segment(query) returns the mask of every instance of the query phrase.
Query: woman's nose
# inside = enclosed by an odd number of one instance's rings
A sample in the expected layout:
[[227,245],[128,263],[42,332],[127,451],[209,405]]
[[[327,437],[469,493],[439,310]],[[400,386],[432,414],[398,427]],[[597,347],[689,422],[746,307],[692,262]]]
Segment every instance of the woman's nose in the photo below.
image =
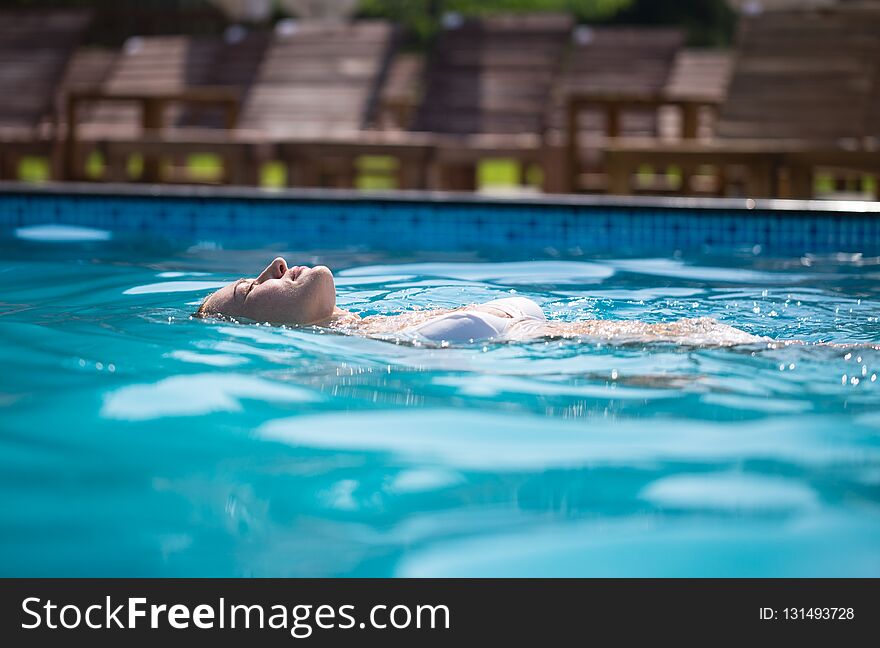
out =
[[258,278],[258,283],[269,279],[277,279],[282,277],[287,271],[287,265],[285,260],[281,257],[277,257],[272,262],[261,274]]

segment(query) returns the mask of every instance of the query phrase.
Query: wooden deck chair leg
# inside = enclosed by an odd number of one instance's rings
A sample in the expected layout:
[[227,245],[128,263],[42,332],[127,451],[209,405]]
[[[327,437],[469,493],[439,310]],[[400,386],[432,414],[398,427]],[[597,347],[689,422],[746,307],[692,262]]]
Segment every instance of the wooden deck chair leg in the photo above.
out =
[[10,152],[0,150],[0,180],[12,180],[16,179],[13,169],[13,157]]
[[423,160],[420,158],[399,157],[397,168],[397,188],[406,190],[419,189],[424,188],[424,174],[425,166]]
[[716,197],[721,197],[726,196],[728,179],[728,166],[720,162],[715,166],[715,189],[714,193]]
[[302,158],[300,166],[300,184],[297,186],[310,187],[316,187],[320,186],[320,168],[319,161],[312,156]]
[[448,164],[442,163],[438,163],[436,170],[436,175],[438,184],[437,188],[441,190],[452,190],[456,189],[453,176],[453,171]]
[[103,148],[105,160],[105,180],[109,182],[122,183],[129,181],[128,172],[128,158],[127,151],[111,144]]
[[679,165],[681,172],[681,177],[680,194],[684,196],[692,196],[695,194],[695,190],[693,180],[699,165],[698,162],[684,161]]
[[546,193],[566,193],[568,190],[568,173],[566,167],[566,152],[563,147],[555,146],[547,146],[542,150],[540,162],[539,163],[543,172],[543,183],[542,190]]
[[793,164],[788,167],[789,179],[789,194],[787,197],[794,199],[811,199],[813,196],[813,187],[812,189],[813,177],[812,170],[808,165],[802,164]]
[[748,168],[746,192],[748,197],[776,197],[776,193],[775,188],[776,182],[772,175],[775,171],[775,167],[769,160],[761,158],[751,163]]
[[157,155],[153,153],[143,155],[143,168],[140,180],[140,182],[153,184],[161,182],[161,158]]
[[357,181],[358,172],[357,163],[357,158],[354,156],[346,156],[339,159],[339,172],[335,176],[335,181],[334,185],[338,188],[348,189],[355,188]]
[[278,149],[276,155],[285,169],[285,187],[294,187],[303,186],[303,161],[302,157],[297,149],[288,145],[281,145]]
[[443,190],[442,166],[434,159],[429,159],[426,163],[425,175],[426,187],[429,190]]
[[286,169],[286,187],[295,187],[304,186],[303,161],[300,157],[291,156],[284,160],[284,165]]
[[[70,177],[64,176],[68,180],[91,180],[87,173],[89,159],[93,153],[101,154],[104,165],[104,176],[106,176],[108,164],[106,157],[106,151],[99,149],[99,147],[88,147],[80,143],[69,160],[74,175]],[[65,158],[65,173],[67,172],[66,167],[68,163],[67,158]]]
[[524,187],[527,185],[528,171],[528,167],[531,165],[532,161],[527,158],[522,158],[524,159],[514,160],[515,170],[514,172],[516,185],[519,187]]
[[618,153],[611,153],[606,155],[606,170],[608,177],[608,193],[615,195],[632,195],[632,187],[633,162],[628,156]]
[[339,189],[352,188],[355,183],[356,171],[355,167],[356,159],[335,155],[320,155],[315,158],[314,168],[316,172],[316,176],[312,186]]
[[448,163],[442,165],[440,169],[442,188],[447,190],[456,191],[474,191],[476,188],[476,165],[471,163]]
[[57,181],[62,179],[64,159],[63,147],[60,141],[56,139],[50,144],[49,153],[49,176],[52,181]]
[[240,150],[229,152],[222,156],[223,162],[223,180],[224,184],[235,185],[241,184],[243,179],[243,168],[246,164]]
[[422,153],[414,161],[414,170],[413,174],[415,178],[415,184],[410,188],[424,190],[430,188],[430,178],[431,158],[429,153]]
[[9,162],[8,163],[9,154],[0,147],[0,180],[6,180],[13,179],[10,175],[8,170]]
[[176,177],[182,172],[187,178],[189,181],[189,158],[190,156],[188,152],[175,151],[170,156],[169,162],[171,166],[171,173],[172,177]]
[[262,157],[257,150],[249,146],[242,146],[224,156],[225,174],[227,181],[231,184],[239,186],[258,186],[260,182],[260,170],[262,166]]

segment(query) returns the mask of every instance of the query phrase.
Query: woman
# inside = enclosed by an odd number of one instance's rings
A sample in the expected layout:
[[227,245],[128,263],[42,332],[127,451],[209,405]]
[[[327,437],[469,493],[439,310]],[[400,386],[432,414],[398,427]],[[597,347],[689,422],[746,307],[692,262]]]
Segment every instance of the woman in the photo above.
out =
[[683,319],[672,323],[650,324],[634,321],[611,321],[591,320],[576,322],[548,321],[537,303],[522,297],[507,298],[450,309],[408,312],[393,316],[378,315],[363,317],[336,307],[334,278],[327,267],[288,266],[283,258],[277,257],[255,279],[241,279],[218,290],[205,299],[196,313],[196,317],[222,316],[277,324],[312,325],[330,328],[340,332],[439,344],[523,340],[540,338],[583,337],[614,340],[618,342],[672,342],[693,345],[713,345],[724,346],[770,342],[769,338],[754,336],[710,318]]

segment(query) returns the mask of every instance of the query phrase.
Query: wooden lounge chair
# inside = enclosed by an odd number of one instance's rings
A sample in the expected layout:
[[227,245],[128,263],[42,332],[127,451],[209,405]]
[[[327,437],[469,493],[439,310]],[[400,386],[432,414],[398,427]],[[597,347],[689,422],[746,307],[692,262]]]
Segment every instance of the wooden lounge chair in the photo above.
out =
[[695,194],[701,189],[694,179],[712,177],[711,194],[807,198],[814,197],[814,177],[820,170],[841,175],[880,174],[880,125],[876,116],[880,85],[880,10],[875,7],[853,4],[824,11],[785,11],[743,17],[728,95],[720,110],[716,136],[709,141],[687,141],[664,143],[620,140],[608,145],[606,152],[614,193],[630,193],[638,189],[634,179],[639,166],[676,165],[682,172],[681,194]]
[[413,130],[439,134],[435,186],[442,189],[470,190],[475,188],[477,163],[486,158],[512,158],[518,161],[522,169],[531,164],[541,164],[543,154],[543,133],[552,89],[561,68],[573,24],[571,16],[552,14],[514,14],[471,19],[449,16],[428,61],[425,92],[412,126]]
[[[704,102],[706,106],[719,107],[726,99],[733,66],[733,54],[730,50],[685,48],[677,52],[670,75],[662,90],[662,95],[671,101],[682,100],[697,102]],[[689,130],[693,137],[700,139],[712,137],[717,129],[717,110],[711,110],[702,115],[695,115],[697,122],[692,125],[681,124],[679,130],[682,134]],[[670,131],[661,125],[660,130],[661,138]]]
[[63,108],[67,94],[72,93],[97,91],[105,84],[111,73],[119,55],[119,50],[112,48],[95,46],[77,47],[69,61],[59,88],[59,119],[65,118]]
[[392,132],[386,133],[373,128],[378,120],[383,82],[387,75],[396,45],[396,32],[391,24],[383,21],[360,21],[351,23],[283,23],[276,29],[272,44],[257,76],[254,88],[245,103],[240,126],[242,130],[266,135],[274,144],[274,155],[286,166],[288,186],[356,187],[360,161],[369,155],[391,158],[391,173],[398,188],[422,188],[426,185],[425,172],[431,152],[428,138]]
[[[254,32],[233,42],[180,37],[175,39],[140,39],[130,56],[142,57],[138,64],[118,66],[105,88],[107,96],[116,95],[115,99],[141,99],[165,106],[172,104],[224,104],[222,90],[232,92],[238,99],[233,119],[211,124],[191,109],[154,121],[149,126],[130,111],[114,121],[84,125],[93,141],[98,142],[108,157],[110,179],[125,180],[125,160],[135,153],[150,158],[183,158],[194,153],[218,154],[224,161],[225,174],[221,181],[243,184],[257,184],[261,162],[279,158],[290,167],[289,183],[334,184],[352,181],[349,169],[340,169],[340,145],[344,144],[346,161],[355,146],[363,145],[365,153],[378,146],[382,153],[398,148],[403,155],[421,153],[422,145],[410,139],[398,143],[399,137],[363,139],[363,128],[369,123],[393,33],[389,23],[371,21],[348,24],[283,22],[272,32]],[[141,179],[151,181],[170,179],[155,167]],[[141,89],[139,96],[130,90],[131,84]],[[155,61],[164,57],[164,65]]]
[[[566,64],[555,90],[547,125],[546,142],[557,162],[551,175],[549,189],[557,191],[598,191],[604,189],[606,181],[601,150],[606,138],[623,135],[651,137],[660,137],[665,122],[660,97],[670,81],[684,41],[684,33],[681,29],[630,26],[614,27],[582,25],[574,29]],[[571,140],[577,147],[567,147],[569,130],[577,135]]]
[[[107,180],[124,181],[128,179],[127,162],[131,155],[144,154],[143,179],[148,181],[169,180],[168,173],[184,167],[187,151],[178,148],[163,150],[158,140],[170,131],[227,129],[235,126],[239,105],[250,84],[267,42],[266,32],[241,32],[223,38],[212,36],[169,36],[135,37],[128,41],[99,88],[73,94],[68,119],[77,125],[68,147],[68,178],[78,179],[83,176],[82,161],[89,150],[97,149],[106,156]],[[176,164],[159,169],[162,158],[175,160]]]
[[[70,96],[78,94],[100,92],[103,85],[108,79],[119,56],[119,50],[115,48],[89,46],[77,48],[69,62],[57,93],[55,111],[59,138],[65,139],[68,128],[68,113],[66,109]],[[74,165],[78,168],[85,168],[90,150],[83,146],[74,152],[77,157],[75,162],[65,160],[65,165]],[[63,177],[64,169],[55,170],[63,175],[55,177]],[[93,111],[88,111],[89,117]]]
[[[161,94],[179,92],[194,86],[204,85],[218,46],[218,39],[210,37],[170,36],[132,37],[126,43],[110,74],[101,87],[102,91],[111,95],[134,94]],[[83,140],[96,135],[103,137],[131,137],[139,132],[141,122],[138,106],[130,104],[112,103],[97,103],[79,126]],[[165,117],[172,124],[180,117],[177,115]]]
[[89,14],[75,11],[0,11],[0,84],[4,97],[0,104],[0,178],[17,178],[19,161],[28,154],[56,159],[55,145],[54,100],[57,87],[63,76],[68,61],[90,20]]
[[307,135],[361,130],[369,119],[378,85],[393,34],[392,25],[381,21],[364,21],[352,23],[281,23],[277,28],[242,109],[240,128],[284,136]]
[[[680,49],[676,54],[667,79],[661,89],[650,95],[628,93],[610,97],[599,95],[599,102],[586,103],[601,109],[606,115],[603,132],[593,139],[593,145],[583,152],[583,143],[569,140],[568,157],[572,190],[585,188],[607,190],[609,181],[607,158],[603,151],[610,138],[640,138],[642,142],[655,142],[661,144],[678,141],[685,146],[692,145],[694,141],[712,139],[717,127],[718,108],[726,96],[732,65],[732,53],[725,50],[706,50]],[[666,167],[649,169],[652,173],[638,175],[638,189],[643,192],[662,193],[675,193],[678,188],[675,164]],[[644,109],[654,128],[638,134],[626,129],[622,117],[634,109]],[[582,160],[590,154],[598,161],[598,172],[591,175],[583,173]],[[578,108],[576,96],[570,104],[569,116],[571,124],[578,123],[576,115]],[[700,180],[706,178],[692,178],[695,184]]]

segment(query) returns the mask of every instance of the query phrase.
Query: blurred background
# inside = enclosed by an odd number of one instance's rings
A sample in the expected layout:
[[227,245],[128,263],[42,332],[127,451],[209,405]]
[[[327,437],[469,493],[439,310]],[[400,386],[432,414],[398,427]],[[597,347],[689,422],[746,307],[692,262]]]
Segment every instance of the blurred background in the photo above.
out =
[[[8,8],[45,10],[78,8],[94,13],[86,38],[89,43],[119,46],[130,36],[168,34],[221,34],[229,26],[239,24],[262,27],[290,18],[346,21],[369,18],[385,19],[401,25],[406,31],[407,49],[425,51],[441,29],[445,12],[477,17],[508,13],[568,13],[579,23],[612,24],[678,25],[686,29],[690,44],[721,46],[729,45],[734,32],[737,8],[743,3],[724,0],[371,0],[143,0],[5,0],[0,5]],[[769,0],[766,6],[810,4]]]
[[880,0],[68,0],[3,0],[0,9],[0,179],[31,182],[62,181],[230,184],[253,186],[472,191],[510,194],[589,193],[800,198],[877,199],[880,187]]

